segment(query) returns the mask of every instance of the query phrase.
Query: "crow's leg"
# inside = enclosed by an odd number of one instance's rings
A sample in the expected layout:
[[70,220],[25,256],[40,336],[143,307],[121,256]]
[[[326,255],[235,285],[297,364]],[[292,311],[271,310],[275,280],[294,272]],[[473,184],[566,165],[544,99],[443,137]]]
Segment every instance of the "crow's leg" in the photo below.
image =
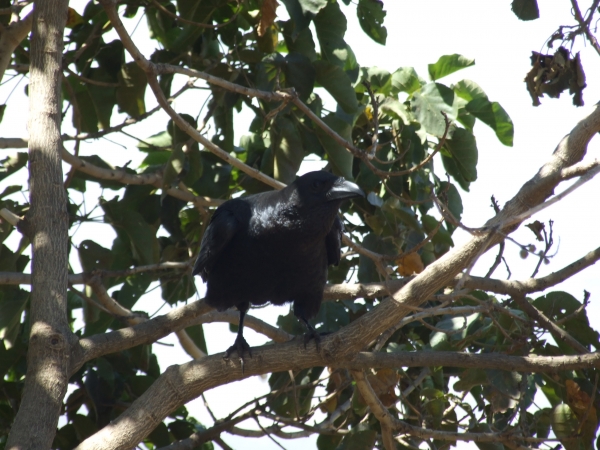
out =
[[308,330],[308,331],[304,336],[304,346],[306,350],[306,348],[311,339],[314,339],[316,345],[317,351],[320,351],[321,334],[319,333],[311,326],[306,318],[300,316],[299,319],[301,320]]
[[244,353],[246,352],[252,357],[251,351],[249,345],[244,338],[243,335],[244,318],[249,308],[249,303],[247,302],[236,306],[240,313],[240,317],[237,336],[233,346],[228,348],[224,356],[224,359],[228,359],[233,352],[237,352],[239,358],[242,366],[242,372],[244,365]]

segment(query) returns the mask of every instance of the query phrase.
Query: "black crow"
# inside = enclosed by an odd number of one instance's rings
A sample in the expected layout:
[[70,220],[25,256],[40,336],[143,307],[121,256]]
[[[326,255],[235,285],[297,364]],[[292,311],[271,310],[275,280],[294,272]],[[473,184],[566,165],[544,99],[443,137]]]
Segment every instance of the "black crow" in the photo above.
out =
[[337,214],[342,200],[365,195],[357,185],[324,171],[306,173],[281,191],[271,191],[229,200],[219,206],[213,215],[201,241],[201,249],[193,269],[193,275],[199,274],[207,284],[206,303],[221,311],[234,306],[240,311],[239,329],[234,345],[227,350],[225,358],[236,350],[243,363],[244,351],[250,353],[249,346],[243,336],[243,319],[251,304],[260,305],[270,302],[277,305],[292,301],[294,313],[308,329],[304,345],[313,337],[318,344],[319,336],[307,321],[318,314],[327,277],[327,265],[339,263],[343,224]]

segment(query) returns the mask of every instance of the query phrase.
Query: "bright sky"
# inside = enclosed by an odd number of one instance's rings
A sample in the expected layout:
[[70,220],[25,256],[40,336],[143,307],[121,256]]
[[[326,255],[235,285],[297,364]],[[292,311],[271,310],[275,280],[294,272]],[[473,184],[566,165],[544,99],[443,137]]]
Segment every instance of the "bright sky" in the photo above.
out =
[[[530,51],[545,51],[544,42],[560,25],[572,24],[569,1],[540,0],[541,19],[526,23],[519,21],[510,10],[510,1],[483,2],[479,0],[424,0],[417,2],[389,0],[385,2],[388,37],[386,48],[374,43],[360,29],[354,13],[354,6],[344,7],[348,18],[347,40],[362,66],[377,66],[392,71],[404,66],[413,66],[423,78],[427,78],[427,64],[436,62],[441,55],[456,53],[475,59],[476,65],[440,80],[448,85],[465,78],[478,82],[492,101],[499,101],[513,120],[515,127],[514,148],[504,147],[488,127],[478,122],[475,129],[479,150],[478,181],[472,184],[470,193],[462,193],[464,208],[463,222],[470,227],[481,226],[492,214],[489,196],[494,195],[501,205],[513,197],[521,185],[535,174],[560,141],[600,98],[600,56],[579,40],[574,50],[580,51],[589,86],[584,92],[585,108],[575,108],[566,94],[560,100],[544,98],[540,107],[533,108],[523,80],[530,67]],[[593,180],[563,201],[534,217],[541,221],[554,220],[554,239],[559,244],[557,255],[539,272],[542,276],[562,268],[600,245],[596,197],[600,181]],[[217,417],[224,417],[236,406],[268,391],[267,379],[254,378],[206,392],[207,399]],[[26,81],[22,81],[11,96],[0,129],[2,137],[20,137],[26,135],[28,99],[23,94]],[[82,154],[98,154],[113,164],[122,164],[130,159],[139,160],[134,149],[135,141],[120,135],[101,141],[82,145]],[[590,318],[600,317],[600,285],[597,267],[591,267],[559,287],[581,300],[584,288],[591,293]],[[230,346],[234,338],[225,324],[205,325],[209,353],[220,353]],[[518,256],[519,248],[507,243],[505,254],[514,280],[530,276],[537,262],[531,257],[523,261]],[[107,224],[83,226],[73,237],[74,244],[91,237],[109,248],[115,235]],[[180,364],[190,359],[179,347],[175,339],[168,337],[161,342],[173,343],[175,347],[155,346],[163,370],[171,364]],[[268,439],[244,439],[224,434],[223,439],[234,448],[255,449],[277,449],[276,445]],[[128,128],[128,132],[143,139],[166,126],[166,116],[157,114],[141,126]],[[197,97],[176,102],[176,110],[196,115],[203,100],[201,90],[196,92]],[[146,24],[142,18],[133,37],[148,57],[152,52],[156,42],[145,42]],[[288,312],[286,308],[270,306],[251,313],[274,324],[278,315]],[[206,425],[212,423],[200,399],[187,404],[193,415]],[[153,313],[162,304],[157,293],[146,296],[138,307]],[[495,256],[495,249],[480,259],[472,273],[478,275],[485,274]],[[315,447],[315,437],[306,440],[281,442],[286,449],[305,449]],[[512,235],[521,244],[535,243],[529,229],[520,229]],[[250,345],[260,345],[267,340],[247,328],[245,335]],[[17,79],[0,86],[0,101],[5,102],[16,83]],[[236,131],[236,143],[247,128],[248,118],[242,117]],[[588,158],[598,158],[599,139],[591,144]],[[469,237],[459,229],[453,237],[457,246]],[[101,193],[88,183],[89,194],[93,200]],[[128,29],[133,30],[140,18],[127,21]],[[501,266],[494,275],[505,279],[506,271]],[[148,92],[147,109],[157,104]],[[75,2],[72,6],[81,12],[85,3]],[[9,177],[3,184],[16,184],[16,177]],[[119,123],[125,117],[113,115],[113,124]],[[15,232],[9,246],[16,247]],[[462,444],[457,447],[463,449],[477,447]],[[588,2],[582,1],[581,9],[585,12]],[[112,199],[113,191],[107,191],[104,196]],[[278,10],[280,17],[286,14],[281,6]]]

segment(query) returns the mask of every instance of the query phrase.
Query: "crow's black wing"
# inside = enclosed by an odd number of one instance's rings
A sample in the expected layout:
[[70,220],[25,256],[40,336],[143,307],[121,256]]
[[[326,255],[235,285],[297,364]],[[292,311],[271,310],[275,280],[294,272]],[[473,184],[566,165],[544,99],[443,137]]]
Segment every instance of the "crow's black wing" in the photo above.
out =
[[339,263],[341,255],[341,251],[342,235],[344,228],[343,223],[340,218],[336,215],[331,229],[327,235],[325,241],[327,252],[327,256],[328,264],[337,266]]
[[201,249],[193,269],[192,275],[199,274],[205,282],[209,274],[224,247],[228,244],[239,229],[240,225],[233,212],[227,209],[220,208],[214,213],[201,241]]

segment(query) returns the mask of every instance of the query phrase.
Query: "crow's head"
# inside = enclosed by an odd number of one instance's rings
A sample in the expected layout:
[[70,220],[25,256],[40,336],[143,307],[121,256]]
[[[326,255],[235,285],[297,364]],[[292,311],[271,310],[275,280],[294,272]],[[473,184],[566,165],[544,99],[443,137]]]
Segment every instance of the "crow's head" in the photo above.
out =
[[304,207],[314,207],[329,204],[332,208],[337,210],[342,200],[365,195],[363,191],[354,183],[347,181],[328,172],[322,171],[314,171],[301,176],[293,183],[288,187],[294,190],[295,195]]

